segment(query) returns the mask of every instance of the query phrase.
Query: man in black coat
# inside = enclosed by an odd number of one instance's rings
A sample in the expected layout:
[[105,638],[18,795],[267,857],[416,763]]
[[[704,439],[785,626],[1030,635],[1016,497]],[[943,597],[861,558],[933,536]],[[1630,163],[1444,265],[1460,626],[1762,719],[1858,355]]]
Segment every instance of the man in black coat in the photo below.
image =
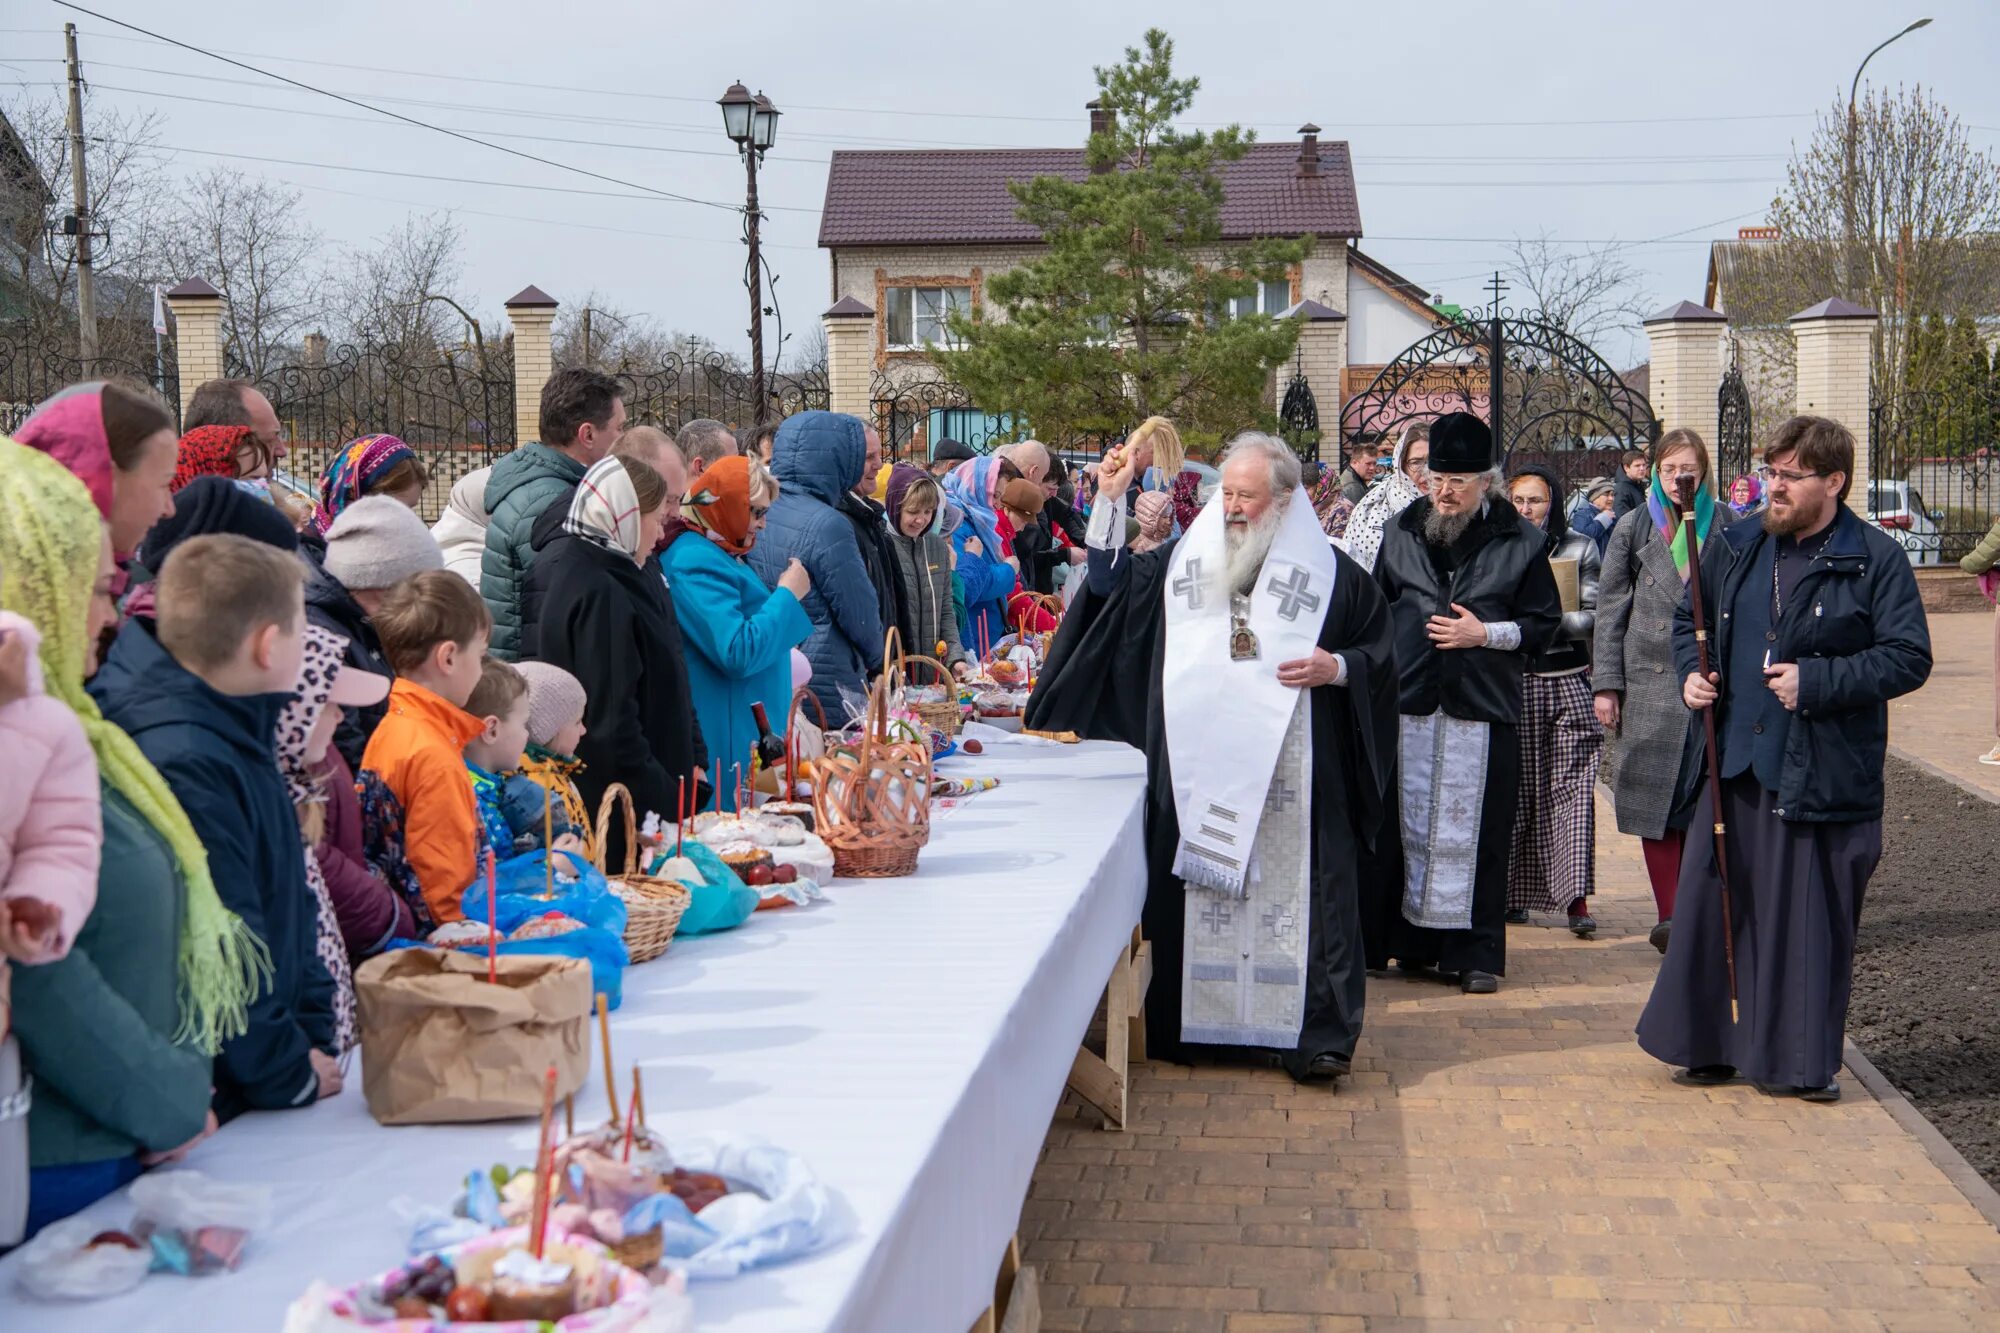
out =
[[[1770,499],[1761,523],[1734,523],[1702,553],[1700,576],[1712,670],[1702,677],[1690,600],[1683,603],[1675,624],[1676,663],[1690,709],[1715,708],[1720,807],[1704,787],[1682,864],[1671,944],[1637,1031],[1643,1050],[1685,1070],[1679,1081],[1708,1086],[1746,1075],[1770,1092],[1835,1101],[1858,922],[1865,888],[1880,855],[1887,701],[1922,686],[1933,664],[1926,617],[1905,551],[1845,506],[1854,466],[1854,439],[1845,427],[1825,418],[1797,416],[1780,425],[1765,452],[1762,473]],[[1726,846],[1731,913],[1725,925],[1715,836]],[[1734,995],[1725,961],[1725,929],[1734,944]]]
[[1364,927],[1370,965],[1378,968],[1394,957],[1406,972],[1437,971],[1469,993],[1492,993],[1505,969],[1506,882],[1519,780],[1518,732],[1523,666],[1552,640],[1561,623],[1560,601],[1541,530],[1527,523],[1499,490],[1491,432],[1484,421],[1465,412],[1438,417],[1430,431],[1429,492],[1387,524],[1373,573],[1390,606],[1400,684],[1401,812],[1398,845],[1386,863]]
[[[862,478],[852,490],[841,497],[839,508],[852,524],[862,560],[875,595],[882,624],[886,627],[903,623],[901,612],[901,582],[882,506],[871,498],[883,461],[882,443],[878,431],[864,423],[865,454]],[[905,645],[906,650],[917,651],[917,646]]]
[[1648,470],[1647,451],[1634,449],[1625,451],[1621,460],[1621,470],[1615,486],[1613,509],[1614,521],[1635,508],[1644,508],[1647,502]]

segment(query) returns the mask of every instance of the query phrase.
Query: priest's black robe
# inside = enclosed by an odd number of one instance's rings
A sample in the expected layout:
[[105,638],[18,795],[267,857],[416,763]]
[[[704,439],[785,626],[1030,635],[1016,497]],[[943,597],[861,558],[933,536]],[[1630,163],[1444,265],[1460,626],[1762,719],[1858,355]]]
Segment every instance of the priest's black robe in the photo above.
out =
[[[1362,1024],[1365,981],[1361,943],[1359,861],[1396,818],[1397,689],[1387,605],[1368,573],[1336,549],[1337,574],[1317,645],[1345,658],[1346,683],[1314,688],[1311,696],[1312,828],[1308,971],[1302,1029],[1296,1050],[1280,1053],[1295,1077],[1322,1053],[1351,1059]],[[1167,651],[1163,588],[1175,541],[1148,553],[1089,551],[1090,572],[1062,624],[1027,709],[1027,726],[1125,742],[1147,753],[1149,785],[1145,824],[1148,888],[1141,926],[1151,943],[1155,969],[1145,1005],[1148,1052],[1154,1057],[1182,1061],[1181,1022],[1185,886],[1171,872],[1180,837],[1165,735],[1161,672]]]

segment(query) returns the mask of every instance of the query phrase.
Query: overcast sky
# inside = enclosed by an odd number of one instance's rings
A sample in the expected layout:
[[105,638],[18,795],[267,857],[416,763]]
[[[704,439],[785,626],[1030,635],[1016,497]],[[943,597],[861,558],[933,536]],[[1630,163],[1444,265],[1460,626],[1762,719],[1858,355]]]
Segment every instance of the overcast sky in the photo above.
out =
[[[260,67],[469,133],[519,135],[494,141],[637,185],[709,201],[741,203],[744,176],[712,102],[734,78],[768,93],[785,114],[762,176],[768,255],[793,344],[828,303],[827,255],[814,246],[828,154],[837,147],[1080,145],[1093,74],[1155,22],[1175,38],[1177,69],[1202,79],[1191,120],[1252,124],[1263,138],[1289,139],[1306,120],[1353,144],[1366,251],[1429,289],[1470,305],[1512,236],[1627,242],[1657,304],[1702,296],[1707,240],[1761,219],[1794,141],[1803,141],[1872,45],[1926,13],[1937,21],[1874,58],[1869,83],[1923,82],[1973,126],[1982,146],[2000,146],[2000,10],[1988,0],[1925,0],[1917,7],[1840,0],[1419,4],[1166,0],[1143,6],[1024,0],[995,3],[612,3],[608,0],[358,0],[312,5],[255,0],[92,0],[90,8]],[[85,70],[101,102],[154,107],[185,171],[226,160],[299,187],[312,222],[334,243],[362,244],[411,211],[458,210],[467,236],[467,284],[484,309],[531,282],[564,300],[595,289],[614,305],[734,347],[747,347],[738,218],[729,211],[641,194],[356,110],[38,0],[11,0],[0,28],[0,79],[57,79],[63,21],[77,21]],[[1603,352],[1620,365],[1644,356],[1637,336]]]

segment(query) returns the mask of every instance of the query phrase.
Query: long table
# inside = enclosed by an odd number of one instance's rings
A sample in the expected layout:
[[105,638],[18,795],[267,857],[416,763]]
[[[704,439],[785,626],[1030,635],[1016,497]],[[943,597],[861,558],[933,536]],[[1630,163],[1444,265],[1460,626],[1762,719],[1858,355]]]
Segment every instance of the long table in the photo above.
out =
[[[1132,935],[1143,896],[1143,756],[1123,746],[1091,743],[1054,749],[996,745],[978,760],[945,761],[942,771],[996,774],[1002,784],[938,818],[915,875],[901,880],[835,882],[825,904],[761,914],[727,935],[677,940],[663,958],[628,970],[612,1029],[621,1096],[634,1061],[644,1068],[648,1123],[667,1139],[723,1130],[757,1135],[800,1153],[852,1214],[851,1237],[817,1256],[694,1288],[700,1331],[797,1330],[966,1330],[988,1305],[1050,1119],[1108,974]],[[224,1181],[271,1184],[278,1218],[235,1274],[192,1280],[155,1275],[127,1296],[71,1307],[31,1303],[14,1288],[10,1261],[0,1259],[0,1329],[184,1333],[191,1328],[278,1329],[287,1304],[316,1276],[345,1285],[394,1265],[407,1232],[393,1201],[449,1201],[469,1168],[531,1160],[532,1124],[382,1128],[367,1115],[356,1067],[343,1094],[303,1111],[247,1114],[194,1152],[187,1165]],[[601,1122],[609,1107],[596,1063],[576,1099],[578,1124]],[[117,1195],[91,1210],[106,1226],[123,1225],[131,1208]]]

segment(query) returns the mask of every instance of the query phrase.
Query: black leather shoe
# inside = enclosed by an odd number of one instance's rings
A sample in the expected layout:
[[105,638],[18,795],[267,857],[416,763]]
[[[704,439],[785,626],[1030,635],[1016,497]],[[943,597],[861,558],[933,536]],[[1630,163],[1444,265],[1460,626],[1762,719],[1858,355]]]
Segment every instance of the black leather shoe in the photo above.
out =
[[1527,909],[1507,909],[1505,919],[1508,924],[1528,924],[1532,917]]
[[1474,970],[1467,970],[1461,975],[1460,984],[1463,994],[1495,994],[1499,987],[1498,979],[1492,974]]
[[1838,1081],[1833,1081],[1823,1087],[1815,1088],[1802,1088],[1797,1091],[1799,1098],[1804,1101],[1818,1103],[1832,1103],[1840,1101],[1841,1091]]
[[1598,927],[1594,919],[1586,912],[1569,916],[1567,922],[1569,930],[1580,939],[1591,939]]
[[1737,1076],[1736,1067],[1718,1064],[1692,1067],[1675,1073],[1673,1077],[1676,1082],[1693,1086],[1719,1086],[1733,1081]]
[[1349,1074],[1351,1066],[1349,1059],[1330,1052],[1317,1055],[1300,1071],[1294,1068],[1287,1061],[1287,1070],[1297,1083],[1330,1083]]
[[1648,938],[1649,942],[1657,951],[1663,955],[1667,952],[1670,940],[1671,928],[1671,918],[1659,922],[1650,930]]

